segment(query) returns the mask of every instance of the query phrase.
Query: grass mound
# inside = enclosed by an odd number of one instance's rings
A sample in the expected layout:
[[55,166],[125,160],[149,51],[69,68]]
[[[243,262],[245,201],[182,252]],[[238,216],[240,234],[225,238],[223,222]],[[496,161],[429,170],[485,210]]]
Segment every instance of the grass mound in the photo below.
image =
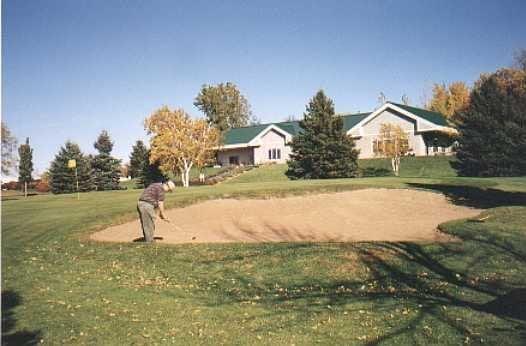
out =
[[[456,172],[451,167],[450,163],[454,158],[446,156],[437,156],[435,157],[406,157],[402,158],[400,172],[400,177],[420,177],[439,178],[456,177]],[[229,181],[229,183],[271,182],[272,181],[289,181],[285,174],[287,168],[287,164],[273,164],[271,165],[264,165],[250,172]],[[393,176],[391,165],[389,159],[362,159],[358,161],[361,172],[364,177],[378,177]]]

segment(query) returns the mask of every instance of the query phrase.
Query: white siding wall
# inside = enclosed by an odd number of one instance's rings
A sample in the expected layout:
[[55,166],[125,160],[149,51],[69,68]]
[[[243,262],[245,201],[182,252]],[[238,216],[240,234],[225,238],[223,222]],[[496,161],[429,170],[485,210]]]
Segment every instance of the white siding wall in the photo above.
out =
[[416,121],[400,114],[395,113],[389,110],[385,110],[369,122],[363,125],[362,131],[362,135],[359,139],[355,139],[357,148],[360,149],[360,158],[375,158],[373,150],[373,141],[379,134],[381,124],[388,123],[400,126],[408,135],[409,146],[417,156],[427,155],[424,141],[422,135],[418,133],[415,133],[416,127]]
[[[266,133],[260,138],[260,146],[254,149],[254,160],[256,164],[259,164],[272,162],[281,163],[285,163],[290,153],[290,146],[286,145],[285,140],[285,136],[273,130],[271,130]],[[268,158],[268,151],[274,149],[281,149],[281,159],[272,160]]]
[[362,133],[365,135],[377,135],[380,130],[381,124],[388,123],[400,126],[404,131],[409,132],[414,132],[416,128],[416,123],[414,120],[404,116],[400,114],[395,113],[389,110],[385,110],[367,123],[362,126]]

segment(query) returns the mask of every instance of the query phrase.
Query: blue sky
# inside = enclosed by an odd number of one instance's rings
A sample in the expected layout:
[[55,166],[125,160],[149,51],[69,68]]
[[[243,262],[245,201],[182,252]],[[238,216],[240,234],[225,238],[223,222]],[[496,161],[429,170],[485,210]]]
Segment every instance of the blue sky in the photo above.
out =
[[192,103],[202,84],[232,81],[238,85],[251,104],[253,113],[265,122],[279,121],[290,115],[301,115],[309,98],[321,87],[334,100],[337,112],[367,111],[375,107],[379,93],[384,92],[390,100],[398,101],[406,93],[413,104],[420,105],[425,91],[429,93],[432,83],[462,80],[471,83],[481,74],[511,64],[514,51],[526,47],[526,1],[432,1],[165,1],[35,0],[31,1],[3,0],[2,6],[2,116],[21,143],[28,135],[34,147],[34,160],[38,172],[44,170],[67,139],[77,142],[86,153],[95,152],[92,145],[101,130],[107,129],[115,142],[114,155],[127,161],[134,140],[147,138],[142,125],[143,119],[161,106],[181,107],[194,116],[202,116]]

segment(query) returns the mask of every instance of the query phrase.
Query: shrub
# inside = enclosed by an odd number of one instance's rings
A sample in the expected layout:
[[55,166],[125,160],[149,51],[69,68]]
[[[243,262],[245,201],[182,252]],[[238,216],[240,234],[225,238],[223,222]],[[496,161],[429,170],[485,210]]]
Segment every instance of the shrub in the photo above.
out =
[[12,190],[17,190],[19,186],[18,182],[14,181],[10,181],[10,182],[5,183],[1,185],[2,190],[3,189]]
[[48,183],[44,181],[41,180],[37,182],[36,183],[34,187],[35,190],[40,193],[46,193],[50,191],[50,188]]

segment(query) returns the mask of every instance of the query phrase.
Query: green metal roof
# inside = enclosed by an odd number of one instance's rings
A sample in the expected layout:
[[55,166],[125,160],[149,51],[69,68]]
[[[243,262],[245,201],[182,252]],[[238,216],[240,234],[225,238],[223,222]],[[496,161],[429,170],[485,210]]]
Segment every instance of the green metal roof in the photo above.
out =
[[286,122],[276,123],[275,125],[278,127],[294,136],[298,134],[301,130],[301,128],[299,125],[299,121],[290,121]]
[[405,105],[392,102],[388,102],[403,109],[418,116],[435,124],[441,126],[449,126],[445,116],[440,113],[427,110],[410,106]]
[[[301,128],[298,121],[290,121],[286,122],[272,123],[245,127],[233,128],[226,132],[224,140],[225,145],[243,144],[249,142],[253,139],[266,128],[271,125],[274,125],[283,130],[289,133],[293,136],[297,135],[301,130]],[[358,114],[353,114],[341,115],[344,120],[344,129],[346,132],[371,113],[360,113]]]
[[[294,136],[298,134],[302,129],[299,125],[299,121],[289,121],[287,122],[283,122],[263,124],[252,126],[231,129],[225,134],[224,143],[226,145],[241,144],[248,143],[258,135],[266,128],[271,125],[274,125]],[[449,126],[445,117],[441,114],[423,109],[390,102],[389,103],[399,107],[439,126]],[[354,127],[362,120],[371,114],[371,112],[367,113],[347,114],[342,115],[344,122],[344,130],[347,131]]]
[[264,125],[258,125],[246,127],[234,128],[227,131],[225,135],[224,142],[225,145],[236,144],[248,143],[262,131],[270,124],[266,124]]
[[342,116],[344,121],[344,131],[348,131],[352,128],[362,120],[372,113],[370,112],[368,113],[361,113],[344,115]]

